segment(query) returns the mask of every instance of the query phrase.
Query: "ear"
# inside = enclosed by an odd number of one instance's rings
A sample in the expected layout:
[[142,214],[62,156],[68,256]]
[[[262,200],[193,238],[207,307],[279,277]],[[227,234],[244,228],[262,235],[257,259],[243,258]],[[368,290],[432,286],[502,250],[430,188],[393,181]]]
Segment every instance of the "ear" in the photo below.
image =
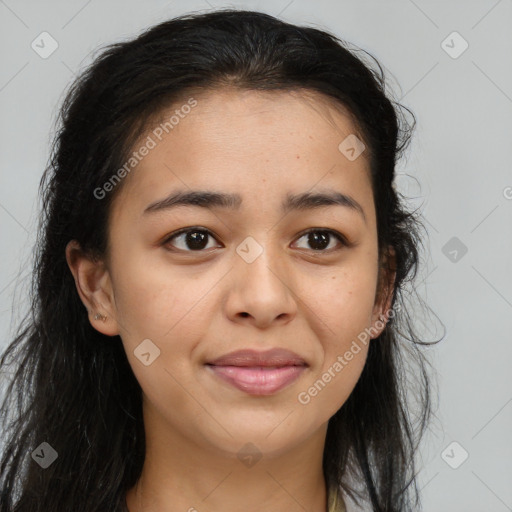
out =
[[371,322],[372,328],[371,330],[372,334],[371,339],[378,337],[385,328],[389,317],[391,305],[394,293],[394,289],[396,276],[396,258],[394,249],[391,246],[382,256],[379,263],[378,280],[377,292]]
[[120,334],[116,320],[116,311],[112,285],[109,273],[104,262],[84,252],[76,240],[71,240],[66,247],[66,260],[74,278],[77,290],[81,300],[88,311],[90,324],[98,331],[109,336],[114,336]]

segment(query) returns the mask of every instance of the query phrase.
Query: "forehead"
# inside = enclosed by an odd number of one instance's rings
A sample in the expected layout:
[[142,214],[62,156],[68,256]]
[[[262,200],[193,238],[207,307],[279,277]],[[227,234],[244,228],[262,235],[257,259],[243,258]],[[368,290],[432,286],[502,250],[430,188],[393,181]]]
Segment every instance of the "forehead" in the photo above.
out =
[[228,89],[188,95],[160,113],[152,121],[150,127],[131,149],[136,152],[145,145],[151,147],[124,180],[119,203],[135,202],[141,211],[151,202],[169,192],[178,185],[180,189],[206,188],[226,192],[235,191],[244,196],[244,203],[264,197],[270,201],[274,195],[281,205],[283,193],[296,193],[314,190],[315,186],[336,188],[341,191],[362,196],[371,194],[367,156],[365,151],[356,160],[350,160],[340,149],[340,144],[349,137],[362,138],[348,111],[322,95],[308,91],[255,91]]

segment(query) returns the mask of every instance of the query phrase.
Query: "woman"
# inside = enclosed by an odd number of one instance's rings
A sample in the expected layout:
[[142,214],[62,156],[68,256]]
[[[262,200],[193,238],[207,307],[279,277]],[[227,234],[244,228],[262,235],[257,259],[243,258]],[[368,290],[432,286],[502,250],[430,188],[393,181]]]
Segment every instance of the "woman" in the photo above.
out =
[[[386,96],[383,76],[333,36],[317,29],[295,26],[258,12],[226,10],[171,19],[150,29],[132,41],[111,45],[74,84],[61,108],[61,125],[41,187],[44,207],[38,242],[31,312],[3,356],[1,367],[16,363],[16,372],[3,408],[6,447],[1,466],[2,489],[0,511],[235,511],[343,511],[350,499],[374,511],[418,510],[414,456],[430,412],[429,384],[423,357],[403,303],[403,286],[417,274],[420,221],[403,207],[393,186],[395,162],[409,140],[410,129],[399,106]],[[411,419],[406,398],[404,349],[419,367],[417,426]],[[15,420],[7,425],[8,410]]]

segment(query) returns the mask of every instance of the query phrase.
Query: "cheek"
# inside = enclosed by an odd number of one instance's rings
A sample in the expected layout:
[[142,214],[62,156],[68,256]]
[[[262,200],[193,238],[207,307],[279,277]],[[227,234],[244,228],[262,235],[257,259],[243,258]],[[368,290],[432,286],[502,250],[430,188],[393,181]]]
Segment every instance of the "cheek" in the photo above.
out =
[[328,345],[326,349],[334,347],[340,350],[353,338],[370,326],[371,318],[375,300],[377,273],[369,266],[363,268],[355,266],[351,269],[346,269],[325,280],[323,285],[316,284],[317,293],[313,299],[314,311],[325,324],[326,338]]
[[208,293],[216,282],[215,276],[202,275],[200,279],[192,274],[190,268],[162,264],[161,260],[128,250],[123,253],[119,250],[117,258],[112,258],[115,271],[113,278],[117,317],[122,338],[130,340],[130,344],[137,343],[146,338],[154,340],[157,344],[165,340],[172,343],[173,333],[179,331],[181,336],[188,329],[193,329],[198,325],[196,312],[201,305],[201,301]]
[[348,398],[360,377],[366,361],[370,340],[367,330],[370,325],[371,316],[374,300],[374,290],[375,280],[370,273],[349,275],[345,273],[330,280],[330,286],[322,288],[322,293],[317,294],[317,305],[314,312],[322,321],[318,323],[322,332],[319,338],[323,354],[318,366],[314,368],[311,377],[300,391],[297,397],[298,403],[310,409],[315,417],[326,421],[339,410]]
[[321,422],[328,421],[344,404],[352,392],[363,370],[368,350],[368,346],[360,343],[358,347],[345,351],[341,350],[335,354],[315,377],[297,394],[297,402],[306,409],[303,409]]
[[316,286],[317,292],[311,302],[314,315],[322,321],[317,323],[323,334],[319,337],[322,347],[323,357],[306,386],[301,390],[302,394],[297,397],[300,404],[314,407],[318,414],[324,416],[326,420],[341,407],[352,391],[358,380],[365,365],[370,339],[368,333],[375,296],[375,290],[377,274],[368,266],[363,269],[354,266],[352,273],[347,269],[338,274],[330,276],[325,286]]

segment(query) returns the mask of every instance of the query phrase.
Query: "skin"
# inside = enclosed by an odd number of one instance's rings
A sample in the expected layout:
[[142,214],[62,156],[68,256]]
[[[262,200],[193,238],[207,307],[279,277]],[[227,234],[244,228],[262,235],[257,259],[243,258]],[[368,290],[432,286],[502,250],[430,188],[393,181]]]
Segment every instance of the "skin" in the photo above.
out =
[[[132,369],[143,391],[143,410],[147,449],[141,482],[143,506],[139,508],[138,485],[127,493],[128,510],[235,512],[240,510],[278,512],[326,511],[326,487],[321,467],[328,420],[347,400],[365,366],[368,344],[305,406],[297,401],[298,394],[309,389],[366,328],[370,328],[389,308],[378,286],[378,255],[376,217],[366,152],[352,162],[337,149],[342,140],[357,132],[349,116],[316,93],[223,90],[195,95],[198,105],[151,151],[125,179],[112,207],[109,228],[109,253],[104,260],[94,261],[72,240],[66,250],[68,263],[93,327],[110,337],[119,334]],[[296,382],[271,396],[256,396],[245,393],[209,374],[204,362],[245,347],[260,350],[276,347],[286,348],[299,354],[309,365]],[[144,208],[177,189],[202,189],[241,194],[240,211],[188,206],[143,215]],[[335,190],[349,195],[361,205],[366,219],[354,209],[338,205],[281,214],[280,205],[286,194]],[[333,236],[327,238],[328,247],[320,250],[301,233],[308,228],[331,229],[343,234],[351,244],[345,247]],[[165,237],[181,228],[197,226],[211,231],[198,252],[181,235],[165,243]],[[138,345],[148,337],[160,350],[160,355],[147,367],[133,354]],[[235,250],[250,235],[264,250],[252,263],[247,263]],[[263,457],[249,468],[236,457],[245,443],[252,443]],[[107,316],[106,320],[93,319],[97,312]],[[389,293],[393,279],[384,282]]]

